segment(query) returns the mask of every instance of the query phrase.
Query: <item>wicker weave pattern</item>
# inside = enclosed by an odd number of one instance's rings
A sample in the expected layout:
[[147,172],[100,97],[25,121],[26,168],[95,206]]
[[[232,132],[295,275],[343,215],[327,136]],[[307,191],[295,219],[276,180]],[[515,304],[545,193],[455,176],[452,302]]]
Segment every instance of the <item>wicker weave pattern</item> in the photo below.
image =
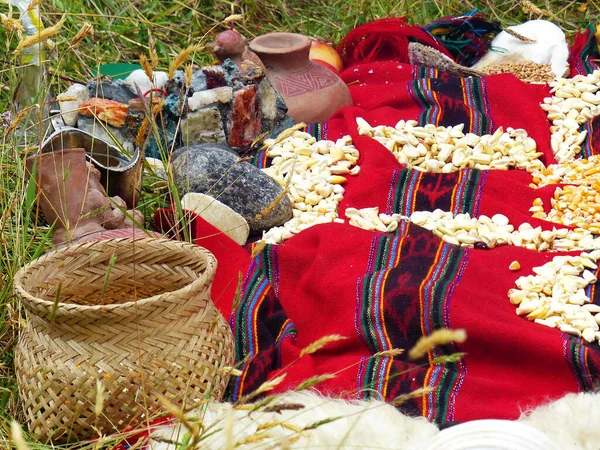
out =
[[[30,430],[39,439],[60,442],[98,437],[96,429],[105,434],[136,425],[160,409],[156,393],[183,407],[189,407],[207,395],[217,399],[222,397],[228,379],[218,372],[220,367],[233,364],[233,340],[230,328],[210,299],[210,290],[216,266],[215,257],[203,248],[190,244],[162,239],[115,239],[75,245],[49,253],[22,268],[15,278],[15,290],[28,312],[27,324],[20,336],[15,353],[15,367],[20,395]],[[101,414],[96,416],[97,379],[104,385],[105,397]],[[53,305],[58,294],[58,306]]]

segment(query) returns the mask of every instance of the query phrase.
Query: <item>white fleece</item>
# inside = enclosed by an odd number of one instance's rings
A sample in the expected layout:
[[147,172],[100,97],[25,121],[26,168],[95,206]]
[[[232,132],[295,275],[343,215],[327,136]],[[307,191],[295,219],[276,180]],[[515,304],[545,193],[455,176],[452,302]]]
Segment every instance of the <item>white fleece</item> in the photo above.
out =
[[568,61],[569,50],[564,33],[557,25],[545,20],[533,20],[508,28],[523,36],[536,42],[524,42],[503,30],[493,39],[491,44],[492,48],[472,67],[476,69],[481,69],[487,66],[526,60],[541,64],[551,64],[552,72],[558,76],[563,77],[568,69]]
[[[328,399],[312,392],[293,392],[280,395],[272,405],[304,405],[300,410],[284,409],[279,412],[252,412],[235,409],[229,403],[209,403],[203,412],[190,413],[190,417],[202,417],[202,424],[216,433],[201,442],[201,448],[209,450],[215,449],[234,448],[241,450],[262,448],[266,449],[278,447],[297,449],[303,448],[378,449],[421,450],[431,437],[438,433],[438,428],[421,417],[414,418],[403,415],[390,405],[377,401],[357,401],[351,402],[335,399]],[[562,450],[600,450],[600,393],[569,394],[558,400],[523,413],[519,421],[543,432]],[[148,450],[177,450],[176,442],[183,442],[186,429],[177,424],[160,428],[151,434]],[[342,418],[301,433],[296,431],[316,422],[337,417]],[[265,432],[264,439],[252,442],[243,443],[245,439],[255,436]]]

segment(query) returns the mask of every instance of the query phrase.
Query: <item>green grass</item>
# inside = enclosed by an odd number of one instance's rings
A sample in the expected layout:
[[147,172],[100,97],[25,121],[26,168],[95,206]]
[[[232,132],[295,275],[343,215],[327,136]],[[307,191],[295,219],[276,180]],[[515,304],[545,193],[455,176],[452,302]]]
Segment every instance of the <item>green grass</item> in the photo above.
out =
[[[52,37],[52,47],[48,52],[47,66],[51,74],[50,85],[55,94],[64,90],[71,80],[86,81],[100,64],[114,62],[138,62],[140,55],[149,53],[149,34],[154,38],[159,59],[159,70],[165,70],[180,51],[193,44],[206,44],[220,31],[227,27],[220,22],[232,13],[243,14],[244,19],[236,28],[249,38],[268,32],[282,30],[301,33],[335,43],[356,26],[378,18],[406,15],[410,23],[425,24],[444,15],[457,14],[477,8],[505,26],[513,25],[532,18],[542,18],[554,21],[568,33],[573,33],[587,24],[600,22],[600,1],[536,1],[534,8],[530,2],[519,0],[490,0],[479,2],[464,0],[409,1],[369,0],[252,0],[230,1],[193,0],[183,1],[148,0],[141,2],[122,0],[56,0],[41,3],[42,16],[46,26],[56,23],[66,13],[66,21],[60,33]],[[24,153],[16,146],[14,133],[7,134],[0,128],[0,316],[5,318],[0,324],[0,448],[9,448],[8,437],[12,418],[20,419],[12,368],[12,348],[21,319],[18,303],[12,293],[12,278],[21,266],[42,253],[48,246],[48,228],[37,222],[33,195],[24,182]],[[12,53],[19,41],[17,34],[0,26],[0,57],[0,112],[10,109],[19,76],[19,58]],[[143,203],[149,216],[156,206],[164,203],[168,189],[148,178]],[[74,47],[69,45],[82,26],[83,22],[88,22],[94,27],[94,35],[86,37]],[[207,49],[195,55],[195,64],[210,63],[214,58]],[[0,13],[8,14],[8,6],[0,1]]]

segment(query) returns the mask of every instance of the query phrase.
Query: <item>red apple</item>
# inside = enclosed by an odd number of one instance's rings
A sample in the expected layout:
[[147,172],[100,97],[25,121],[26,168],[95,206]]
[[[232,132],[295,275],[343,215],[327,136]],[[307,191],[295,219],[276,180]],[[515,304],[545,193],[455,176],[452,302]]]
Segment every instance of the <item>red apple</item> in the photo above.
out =
[[329,44],[316,40],[312,40],[309,56],[310,60],[327,68],[338,74],[343,70],[343,62],[337,51]]

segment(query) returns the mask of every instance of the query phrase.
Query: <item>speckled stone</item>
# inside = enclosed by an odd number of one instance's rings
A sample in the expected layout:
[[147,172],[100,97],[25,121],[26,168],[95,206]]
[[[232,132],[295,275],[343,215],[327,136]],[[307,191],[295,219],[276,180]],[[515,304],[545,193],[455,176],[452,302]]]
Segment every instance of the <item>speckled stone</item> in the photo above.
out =
[[292,206],[288,196],[284,195],[264,217],[257,217],[274,203],[279,195],[283,192],[283,188],[274,180],[256,167],[246,162],[242,162],[233,154],[225,150],[220,146],[207,144],[183,147],[175,151],[172,159],[173,171],[180,198],[190,192],[204,193],[212,196],[238,213],[248,222],[251,234],[257,234],[272,227],[281,225],[292,217]]
[[111,81],[109,80],[103,80],[99,83],[95,80],[91,80],[86,84],[91,99],[95,97],[115,101],[126,104],[132,99],[137,97],[137,95],[133,94],[129,88],[129,86],[122,80]]
[[188,114],[181,124],[181,131],[182,141],[185,145],[189,145],[207,143],[220,143],[224,144],[226,140],[222,117],[217,106],[209,106]]

